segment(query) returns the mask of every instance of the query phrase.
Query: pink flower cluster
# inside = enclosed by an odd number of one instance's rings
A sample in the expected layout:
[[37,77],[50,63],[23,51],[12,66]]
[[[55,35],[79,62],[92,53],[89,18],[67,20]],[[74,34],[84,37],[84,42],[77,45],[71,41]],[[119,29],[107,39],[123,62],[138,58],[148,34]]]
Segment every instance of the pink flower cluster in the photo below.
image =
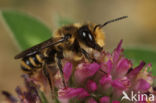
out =
[[120,41],[119,45],[114,49],[113,53],[108,53],[104,52],[104,51],[100,53],[96,52],[94,56],[97,61],[97,62],[90,63],[86,62],[82,62],[80,63],[74,68],[71,63],[67,62],[64,66],[64,76],[69,87],[65,88],[59,88],[58,91],[58,97],[61,102],[62,103],[77,103],[76,101],[80,101],[78,103],[120,103],[121,96],[123,91],[129,93],[132,91],[136,92],[140,91],[142,93],[149,93],[153,92],[152,88],[153,78],[149,72],[147,72],[147,69],[151,68],[150,64],[145,65],[145,62],[142,61],[137,67],[133,68],[132,65],[132,61],[124,57],[123,53],[123,49],[121,47],[122,41]]
[[[53,103],[121,103],[121,99],[123,95],[123,91],[128,94],[129,97],[132,90],[135,93],[141,93],[149,95],[151,93],[155,95],[156,95],[156,88],[152,87],[154,78],[151,74],[150,69],[151,71],[151,64],[145,64],[145,62],[141,61],[139,65],[137,67],[133,67],[133,65],[132,61],[126,58],[123,54],[123,49],[121,48],[122,42],[121,40],[120,42],[113,52],[111,53],[103,51],[100,53],[96,51],[93,54],[94,59],[95,57],[96,62],[91,63],[84,60],[80,61],[79,63],[75,65],[72,60],[72,63],[67,60],[64,60],[63,64],[64,64],[63,68],[64,76],[67,87],[65,89],[63,85],[61,76],[59,71],[56,73],[53,79],[53,83],[55,84],[55,95],[56,95],[54,99],[58,102],[54,101]],[[25,76],[24,77],[25,79],[26,91],[22,90],[18,87],[16,90],[18,94],[19,99],[21,103],[42,103],[41,98],[38,93],[38,88],[45,93],[45,96],[47,96],[47,93],[50,94],[46,80],[40,72],[39,76],[32,78]],[[14,97],[4,92],[4,93],[11,102],[12,103],[17,103],[17,99]],[[140,102],[132,102],[135,103],[152,103],[143,98],[144,101]],[[123,100],[124,103],[131,103],[131,102],[127,100]],[[151,102],[155,103],[155,101]]]

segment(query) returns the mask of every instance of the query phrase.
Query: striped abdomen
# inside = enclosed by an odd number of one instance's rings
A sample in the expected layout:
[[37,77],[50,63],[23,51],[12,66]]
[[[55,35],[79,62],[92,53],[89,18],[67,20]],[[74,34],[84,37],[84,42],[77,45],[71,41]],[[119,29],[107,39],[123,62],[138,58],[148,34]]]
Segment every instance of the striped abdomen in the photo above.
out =
[[40,55],[38,54],[34,54],[34,55],[27,57],[23,58],[21,62],[21,69],[26,72],[31,73],[36,70],[42,67],[42,63],[43,61]]

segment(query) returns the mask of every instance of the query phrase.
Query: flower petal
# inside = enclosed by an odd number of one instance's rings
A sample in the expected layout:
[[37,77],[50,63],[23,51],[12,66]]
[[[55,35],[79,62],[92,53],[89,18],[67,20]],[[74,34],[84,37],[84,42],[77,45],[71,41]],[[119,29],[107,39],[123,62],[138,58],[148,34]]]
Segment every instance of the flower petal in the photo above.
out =
[[17,98],[13,96],[8,92],[6,91],[2,91],[2,93],[7,99],[10,103],[17,103]]
[[101,63],[101,69],[107,73],[109,73],[109,75],[112,69],[113,65],[113,64],[111,60],[109,60],[105,63]]
[[38,102],[39,99],[37,98],[39,98],[37,90],[37,85],[35,84],[34,83],[33,79],[32,79],[27,75],[26,74],[21,76],[24,78],[25,86],[25,88],[27,89],[23,90],[19,87],[16,88],[16,93],[17,93],[19,98],[22,103],[33,103]]
[[121,58],[118,62],[116,67],[115,74],[116,76],[115,77],[121,78],[122,77],[126,74],[127,74],[128,71],[130,67],[131,69],[132,64],[130,60],[123,58]]
[[67,88],[65,89],[60,89],[58,92],[59,99],[60,98],[66,99],[70,99],[74,97],[83,98],[87,96],[89,96],[88,92],[82,88]]
[[142,61],[139,66],[138,66],[128,73],[128,77],[132,79],[132,78],[136,77],[141,70],[142,70],[145,65],[145,62]]
[[29,103],[29,102],[25,97],[23,92],[20,87],[16,87],[16,89],[15,89],[19,99],[21,103]]
[[91,98],[86,102],[89,103],[97,103],[95,99]]
[[117,80],[113,80],[112,82],[112,86],[115,88],[120,90],[125,89],[125,87],[122,83],[121,81]]
[[99,70],[100,66],[99,64],[95,63],[89,64],[81,63],[80,65],[79,63],[77,70],[75,72],[75,77],[76,81],[80,83],[86,80],[87,78],[92,76]]
[[118,61],[121,54],[122,51],[123,53],[123,49],[121,47],[123,40],[121,40],[118,45],[117,48],[115,48],[112,55],[113,55],[113,62],[116,63]]
[[64,66],[63,71],[64,75],[64,79],[67,81],[68,81],[72,73],[72,64],[69,62],[67,62]]
[[64,88],[64,86],[62,82],[62,78],[60,72],[58,71],[55,75],[54,77],[55,81],[55,83],[54,83],[57,88]]
[[147,81],[143,79],[139,79],[137,82],[136,86],[135,87],[136,90],[139,91],[147,91],[151,86]]
[[93,80],[88,80],[87,84],[87,88],[88,90],[93,92],[96,91],[97,87],[96,81],[95,83]]
[[126,77],[125,77],[120,80],[125,87],[128,88],[132,85],[131,84],[130,80]]
[[105,75],[99,80],[99,81],[101,85],[110,84],[112,81],[112,76],[109,74]]
[[106,96],[105,96],[101,98],[100,99],[100,103],[110,103],[110,97]]
[[114,50],[119,51],[121,50],[121,45],[122,47],[123,40],[120,40],[120,41],[116,49]]

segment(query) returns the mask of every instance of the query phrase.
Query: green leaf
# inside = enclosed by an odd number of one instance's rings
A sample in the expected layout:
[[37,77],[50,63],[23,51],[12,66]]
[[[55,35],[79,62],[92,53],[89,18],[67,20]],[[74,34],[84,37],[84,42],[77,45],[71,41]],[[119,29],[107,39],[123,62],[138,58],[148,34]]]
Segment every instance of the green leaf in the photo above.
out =
[[46,97],[42,91],[38,90],[39,98],[40,96],[41,103],[48,103],[48,101]]
[[32,17],[26,14],[20,12],[14,11],[1,11],[1,14],[5,22],[8,26],[12,32],[13,34],[13,36],[17,42],[17,43],[22,50],[27,49],[25,48],[29,48],[33,46],[50,38],[52,34],[51,30],[48,29],[45,25],[35,18]]
[[139,49],[135,48],[137,49],[126,49],[124,52],[125,56],[133,60],[134,62],[134,66],[138,65],[140,62],[141,61],[145,61],[147,63],[151,63],[152,65],[152,74],[156,76],[156,52],[151,50]]
[[73,20],[66,18],[60,17],[62,16],[57,16],[56,19],[57,23],[56,21],[58,27],[61,27],[65,25],[72,24],[73,24]]

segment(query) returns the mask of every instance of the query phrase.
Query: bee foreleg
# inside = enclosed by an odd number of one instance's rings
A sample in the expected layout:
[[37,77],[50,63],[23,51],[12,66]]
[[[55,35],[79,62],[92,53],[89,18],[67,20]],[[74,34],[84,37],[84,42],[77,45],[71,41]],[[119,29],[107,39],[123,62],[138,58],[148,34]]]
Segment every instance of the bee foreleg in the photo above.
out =
[[66,85],[63,73],[62,64],[61,60],[64,58],[63,53],[64,52],[58,52],[57,55],[57,64],[60,71],[62,77],[62,81],[65,88],[66,88]]
[[97,61],[89,55],[84,49],[81,49],[81,52],[86,58],[87,59],[91,62]]

